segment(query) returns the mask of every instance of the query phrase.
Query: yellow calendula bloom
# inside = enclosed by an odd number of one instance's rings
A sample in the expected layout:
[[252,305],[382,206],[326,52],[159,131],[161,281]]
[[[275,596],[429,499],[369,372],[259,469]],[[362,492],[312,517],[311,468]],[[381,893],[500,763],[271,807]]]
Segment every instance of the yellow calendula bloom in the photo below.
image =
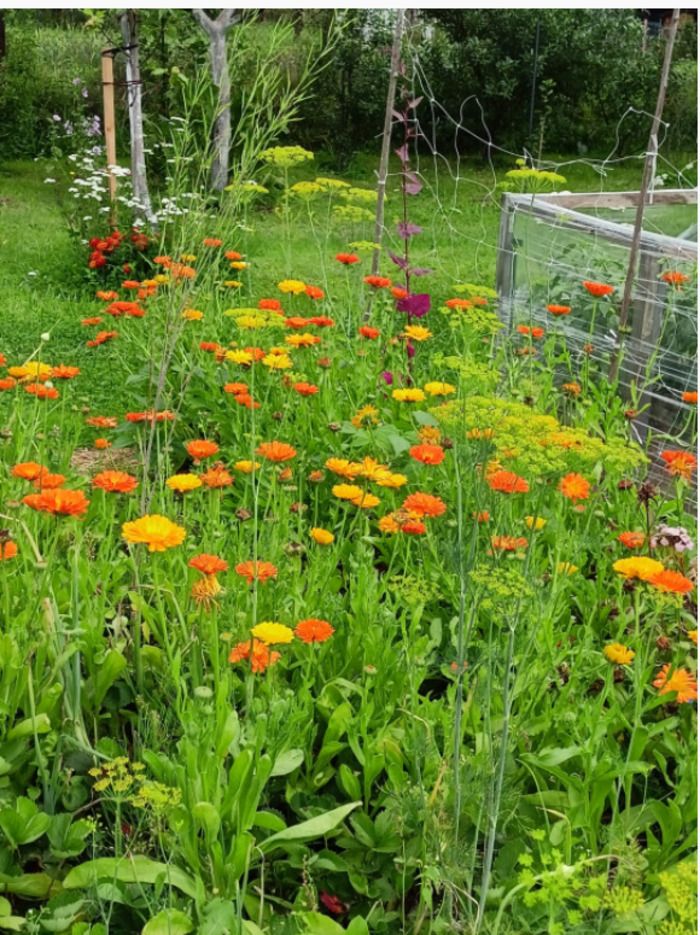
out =
[[263,357],[262,360],[263,365],[273,370],[278,370],[291,369],[293,365],[291,358],[287,355],[270,353]]
[[166,284],[170,281],[170,277],[166,274],[162,273],[161,274],[157,274],[154,278],[155,283],[159,285],[162,284]]
[[44,381],[51,378],[53,370],[52,366],[47,364],[35,361],[29,361],[23,365],[10,367],[7,372],[11,376],[20,380],[27,380]]
[[337,458],[331,457],[326,460],[325,465],[327,469],[340,476],[350,479],[357,477],[362,472],[362,464],[357,462],[352,462],[346,459]]
[[249,268],[249,263],[245,261],[232,261],[230,264],[230,268],[239,271]]
[[397,534],[400,530],[400,526],[391,513],[385,516],[380,518],[377,525],[380,531],[385,534]]
[[351,502],[356,506],[363,509],[369,509],[375,507],[380,503],[380,499],[371,493],[361,492],[359,496],[353,497],[350,502]]
[[432,336],[432,332],[426,327],[418,325],[409,325],[404,329],[403,336],[413,341],[422,342],[427,340]]
[[642,556],[637,556],[618,560],[613,565],[613,569],[619,574],[627,579],[638,579],[644,581],[648,581],[664,570],[663,564],[655,560]]
[[166,484],[171,490],[182,493],[194,490],[202,486],[202,482],[198,476],[189,473],[173,475],[166,480]]
[[365,457],[360,464],[360,468],[359,475],[370,480],[374,480],[376,476],[380,476],[389,469],[387,466],[382,464],[375,459],[370,457]]
[[434,381],[430,381],[424,385],[424,389],[430,396],[445,396],[453,394],[456,392],[456,387],[446,382]]
[[303,281],[289,279],[281,281],[277,284],[277,288],[284,294],[291,294],[296,295],[304,293],[306,289],[306,285]]
[[359,429],[365,424],[378,424],[379,420],[378,418],[379,410],[371,404],[369,404],[360,408],[352,418],[351,423],[354,427]]
[[318,545],[329,545],[333,542],[335,538],[334,534],[327,530],[319,527],[315,527],[310,530],[310,536]]
[[199,310],[189,308],[182,311],[181,316],[184,320],[195,321],[202,320],[204,316],[203,312]]
[[545,527],[547,521],[543,517],[525,516],[525,523],[529,529],[533,529],[539,531]]
[[191,263],[195,262],[197,258],[196,255],[188,254],[181,254],[180,260],[185,263]]
[[372,478],[373,482],[382,487],[393,489],[397,489],[406,484],[408,479],[405,475],[398,473],[393,473],[387,470],[379,472]]
[[560,574],[573,575],[578,571],[578,567],[572,563],[566,562],[559,562],[557,565],[557,572]]
[[239,288],[243,285],[241,281],[237,280],[225,280],[223,283],[224,286],[228,288]]
[[603,650],[604,655],[608,661],[618,665],[630,665],[635,656],[635,652],[629,649],[622,644],[615,642],[606,645]]
[[150,552],[161,552],[181,544],[185,537],[186,533],[185,529],[177,525],[165,517],[157,514],[144,516],[134,521],[124,523],[122,527],[123,538],[130,543],[148,544]]
[[260,463],[247,460],[242,460],[234,463],[234,469],[242,473],[251,473],[261,467]]
[[252,363],[253,359],[253,355],[250,352],[242,350],[228,350],[225,354],[225,359],[233,363],[246,365]]
[[254,637],[267,645],[278,644],[286,644],[292,642],[294,637],[293,630],[288,626],[272,621],[265,621],[258,624],[251,629],[251,633]]
[[353,500],[359,498],[363,495],[363,490],[359,486],[346,484],[333,485],[332,494],[340,499],[352,501]]
[[406,388],[402,389],[397,389],[392,391],[392,397],[399,402],[421,402],[425,400],[425,394],[421,389],[415,388]]

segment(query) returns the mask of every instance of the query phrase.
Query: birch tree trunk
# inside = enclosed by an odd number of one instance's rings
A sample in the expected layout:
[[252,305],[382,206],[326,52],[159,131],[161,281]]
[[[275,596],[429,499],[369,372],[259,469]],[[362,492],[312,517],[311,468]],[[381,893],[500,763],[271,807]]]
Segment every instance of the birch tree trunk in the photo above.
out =
[[240,13],[232,9],[223,9],[215,19],[211,19],[202,9],[192,9],[192,15],[208,36],[212,79],[218,90],[217,112],[213,133],[213,155],[210,176],[210,186],[215,191],[222,191],[228,182],[229,160],[231,141],[231,88],[227,54],[227,31],[240,20]]
[[148,186],[144,146],[142,98],[142,91],[138,43],[136,11],[131,8],[121,13],[119,18],[125,51],[128,111],[130,131],[131,177],[134,198],[138,201],[141,215],[152,227],[156,227],[156,218],[152,209]]

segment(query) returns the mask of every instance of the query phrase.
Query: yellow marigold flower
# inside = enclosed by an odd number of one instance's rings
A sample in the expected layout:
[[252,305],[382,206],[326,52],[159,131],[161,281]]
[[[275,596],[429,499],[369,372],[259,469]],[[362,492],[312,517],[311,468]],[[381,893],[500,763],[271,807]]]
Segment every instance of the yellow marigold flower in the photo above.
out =
[[251,473],[261,467],[260,463],[247,460],[242,460],[234,463],[234,469],[242,473]]
[[277,288],[284,294],[293,294],[295,295],[304,293],[306,289],[306,285],[303,281],[288,279],[290,280],[283,280],[277,284]]
[[365,422],[369,424],[378,424],[379,420],[378,421],[379,410],[375,407],[369,404],[360,408],[352,418],[351,423],[354,427],[360,429]]
[[319,545],[329,545],[333,542],[335,538],[334,534],[327,530],[319,527],[315,527],[310,530],[310,537]]
[[41,382],[51,378],[53,370],[52,366],[47,364],[36,361],[30,361],[22,365],[8,368],[8,374],[11,376],[21,380],[32,380]]
[[578,570],[578,566],[568,562],[559,562],[557,565],[557,571],[559,574],[574,575]]
[[225,352],[225,359],[233,363],[242,364],[250,364],[253,360],[253,356],[250,352],[243,350],[229,350]]
[[321,339],[317,336],[306,332],[299,334],[293,334],[285,337],[285,343],[293,347],[309,347],[320,343]]
[[630,665],[635,656],[635,652],[629,649],[622,644],[615,642],[606,645],[603,650],[605,657],[611,662],[618,665]]
[[424,384],[424,389],[430,396],[445,396],[450,395],[456,392],[456,388],[449,383],[437,381],[432,381]]
[[620,559],[613,564],[613,569],[619,574],[628,579],[638,579],[644,581],[648,581],[656,575],[665,570],[663,564],[655,560],[642,556],[635,556],[630,558]]
[[326,460],[325,467],[329,470],[338,475],[349,479],[353,479],[361,473],[362,469],[362,464],[344,459],[331,457]]
[[697,646],[698,642],[698,629],[687,630],[687,635],[693,643]]
[[397,389],[392,391],[392,397],[399,402],[421,402],[425,400],[425,394],[421,389],[415,388],[406,388],[402,389]]
[[352,498],[351,502],[356,506],[363,509],[369,509],[375,507],[380,503],[380,499],[371,493],[361,492],[359,496]]
[[223,283],[224,286],[230,288],[239,288],[243,285],[241,281],[237,280],[225,280]]
[[230,264],[230,268],[239,271],[247,269],[249,267],[249,263],[245,261],[232,261]]
[[406,484],[408,479],[405,475],[398,473],[393,473],[387,470],[380,472],[372,478],[373,482],[382,487],[393,489],[397,489]]
[[441,430],[437,427],[431,426],[422,426],[417,433],[421,442],[425,444],[439,444],[441,440],[442,436]]
[[197,258],[196,255],[188,254],[181,254],[180,260],[185,263],[191,263],[195,262]]
[[190,473],[172,475],[166,481],[166,485],[172,490],[182,493],[196,489],[202,486],[202,482],[198,476]]
[[391,513],[385,516],[380,518],[378,522],[378,527],[383,534],[397,534],[400,530],[400,526]]
[[525,516],[525,523],[529,529],[533,529],[539,531],[545,526],[547,521],[543,517]]
[[127,542],[148,544],[150,552],[162,551],[181,544],[185,537],[186,533],[185,529],[177,525],[161,515],[156,514],[144,516],[132,522],[123,523],[122,532],[124,538]]
[[418,325],[409,325],[404,328],[403,336],[413,341],[422,342],[427,340],[432,336],[432,332],[426,327]]
[[375,459],[370,457],[365,457],[360,464],[360,468],[359,475],[370,480],[374,480],[376,476],[380,475],[388,470],[387,466],[380,463]]
[[333,485],[332,494],[340,499],[351,501],[362,496],[363,490],[359,486],[346,484]]
[[254,637],[267,645],[290,643],[294,638],[293,630],[288,626],[272,621],[265,621],[258,624],[251,629],[251,632]]
[[294,365],[290,357],[286,355],[277,353],[270,353],[262,358],[262,363],[270,369],[275,370],[280,370],[289,369]]
[[161,284],[165,284],[169,282],[169,275],[162,273],[161,274],[157,274],[154,278],[155,283],[159,285]]
[[190,321],[195,321],[202,320],[204,316],[203,312],[199,310],[187,308],[188,309],[183,310],[181,316],[184,319]]

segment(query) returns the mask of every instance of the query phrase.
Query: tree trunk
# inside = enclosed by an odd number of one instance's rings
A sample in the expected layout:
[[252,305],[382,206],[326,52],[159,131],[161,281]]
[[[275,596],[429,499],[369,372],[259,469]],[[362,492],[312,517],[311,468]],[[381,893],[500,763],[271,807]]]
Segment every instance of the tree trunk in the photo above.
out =
[[228,182],[229,160],[231,141],[231,88],[227,54],[227,33],[230,27],[239,21],[240,15],[233,9],[223,10],[214,21],[202,10],[192,9],[193,16],[208,36],[212,79],[218,90],[217,113],[214,125],[212,142],[213,153],[210,177],[211,188],[215,191],[222,191]]
[[157,221],[152,209],[148,186],[144,147],[142,98],[142,91],[137,31],[136,10],[130,9],[120,14],[120,22],[126,58],[126,76],[128,109],[130,133],[131,167],[131,178],[134,197],[140,206],[141,220],[145,219],[154,228]]
[[5,16],[4,11],[0,10],[0,59],[4,58],[6,54],[6,37]]

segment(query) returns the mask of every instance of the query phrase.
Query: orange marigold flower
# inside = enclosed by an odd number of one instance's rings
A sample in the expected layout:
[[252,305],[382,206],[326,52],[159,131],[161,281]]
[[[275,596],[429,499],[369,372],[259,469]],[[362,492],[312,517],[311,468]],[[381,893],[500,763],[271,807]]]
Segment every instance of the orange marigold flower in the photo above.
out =
[[281,311],[282,308],[281,303],[279,300],[272,298],[264,298],[259,300],[258,307],[260,310]]
[[369,326],[362,326],[358,329],[358,333],[363,337],[367,339],[374,340],[378,338],[381,333],[379,329]]
[[391,290],[392,297],[397,300],[399,300],[407,298],[409,293],[405,288],[399,287],[392,287]]
[[240,382],[233,382],[223,385],[223,391],[234,396],[248,393],[248,388],[247,384]]
[[110,447],[112,443],[106,438],[99,437],[95,439],[94,444],[94,448],[98,450],[105,450]]
[[0,541],[0,561],[5,561],[13,559],[18,553],[18,548],[15,542],[11,540],[6,540],[4,541]]
[[66,480],[65,476],[59,473],[51,473],[47,472],[40,475],[33,483],[34,487],[41,490],[50,489],[57,489],[63,486]]
[[96,334],[95,338],[86,342],[86,346],[90,347],[90,348],[99,346],[119,336],[117,331],[100,331]]
[[23,498],[23,502],[34,510],[60,515],[70,515],[74,516],[83,515],[87,510],[89,502],[82,491],[57,489],[50,489],[40,493],[27,495]]
[[373,494],[367,492],[361,491],[360,494],[352,498],[347,498],[356,506],[362,509],[370,509],[375,507],[380,503],[380,499]]
[[216,455],[219,451],[219,445],[213,442],[206,440],[193,440],[186,443],[185,447],[189,455],[196,460],[201,460]]
[[313,527],[310,531],[309,535],[318,545],[328,545],[332,544],[335,538],[333,533],[325,529],[318,527]]
[[309,333],[305,333],[301,334],[295,334],[285,337],[285,342],[291,346],[296,347],[309,347],[321,343],[321,338]]
[[483,510],[485,511],[480,511],[473,514],[474,518],[480,523],[485,523],[490,521],[490,515],[489,511]]
[[205,575],[214,575],[228,570],[228,563],[214,554],[202,553],[195,556],[188,561],[188,566],[200,572]]
[[294,329],[299,330],[305,328],[308,324],[308,319],[302,316],[291,316],[284,319],[285,326]]
[[427,529],[426,525],[421,520],[415,519],[409,519],[400,525],[401,532],[411,535],[421,535],[426,533]]
[[294,383],[293,388],[299,395],[306,396],[316,395],[319,391],[319,387],[313,384],[304,382]]
[[223,242],[221,239],[213,237],[207,237],[203,239],[203,245],[206,247],[216,248],[222,246]]
[[248,584],[252,584],[254,580],[260,581],[261,583],[271,578],[276,578],[278,570],[272,563],[264,561],[245,561],[236,565],[235,569],[236,573],[247,580]]
[[243,259],[243,255],[239,252],[232,250],[228,250],[230,251],[226,251],[224,255],[227,260],[232,261],[237,261]]
[[0,379],[0,390],[4,391],[12,389],[16,387],[17,381],[12,377],[8,377]]
[[250,667],[252,672],[256,674],[262,673],[270,666],[276,663],[281,657],[280,653],[276,651],[271,651],[265,643],[256,639],[238,643],[232,649],[229,655],[229,662],[234,663],[245,661],[250,661]]
[[635,531],[627,531],[619,534],[617,538],[627,549],[637,549],[642,547],[646,541],[646,537],[643,532]]
[[118,493],[127,493],[131,492],[137,488],[138,482],[137,478],[127,473],[120,471],[107,470],[99,473],[94,476],[92,480],[93,487],[101,489],[107,492]]
[[564,496],[573,501],[589,499],[590,491],[590,483],[578,473],[572,472],[563,477],[560,482],[558,489]]
[[362,496],[363,492],[359,486],[350,484],[339,484],[333,486],[332,491],[333,495],[344,500],[352,501]]
[[497,470],[488,474],[486,479],[490,488],[495,491],[509,494],[516,493],[525,493],[529,492],[529,485],[526,480],[513,472],[502,470]]
[[526,548],[528,544],[527,538],[523,537],[505,536],[491,536],[491,544],[494,549],[501,551],[517,551],[515,550]]
[[688,282],[690,277],[679,271],[668,271],[660,275],[661,279],[668,284],[678,288],[685,283]]
[[335,259],[342,264],[347,266],[355,264],[360,262],[360,257],[354,254],[350,253],[339,253],[335,255]]
[[325,298],[325,294],[323,290],[316,286],[310,285],[306,285],[305,294],[310,298],[316,300],[320,300]]
[[96,292],[96,297],[101,300],[106,301],[112,301],[118,299],[118,294],[115,290],[105,291],[100,290]]
[[608,296],[614,291],[615,287],[610,285],[592,281],[583,281],[582,284],[587,291],[593,296],[598,298]]
[[61,364],[52,368],[51,378],[56,379],[72,379],[81,373],[78,367]]
[[150,552],[161,552],[181,544],[186,536],[186,530],[162,515],[154,514],[144,516],[134,521],[124,523],[122,527],[122,533],[125,540],[130,543],[138,543],[147,544]]
[[216,489],[226,487],[232,485],[234,480],[229,471],[225,469],[223,465],[219,463],[214,465],[205,472],[200,475],[200,479],[203,485],[212,489]]
[[409,455],[416,460],[427,465],[439,465],[445,459],[445,451],[440,445],[426,444],[413,445],[409,450]]
[[630,665],[635,657],[636,653],[622,644],[615,642],[606,645],[603,649],[603,653],[607,660],[617,665]]
[[116,428],[118,423],[117,419],[114,417],[98,416],[93,416],[85,419],[86,424],[98,428]]
[[670,664],[665,664],[653,682],[654,687],[659,688],[659,695],[675,692],[676,696],[675,702],[684,703],[697,700],[698,694],[697,682],[693,675],[685,668],[677,668],[672,671]]
[[23,387],[28,394],[36,396],[39,399],[56,399],[59,397],[59,393],[55,388],[46,386],[40,383],[33,383]]
[[547,309],[552,315],[557,316],[562,316],[569,315],[572,310],[570,306],[554,304],[549,304],[551,305],[547,305]]
[[525,325],[518,325],[516,329],[518,333],[529,336],[536,340],[542,338],[545,332],[543,328],[537,326],[529,327]]
[[697,466],[697,460],[695,456],[688,452],[679,450],[666,450],[661,452],[660,456],[665,461],[667,470],[671,475],[681,477],[686,480],[689,481],[693,472]]
[[582,390],[581,385],[577,382],[570,382],[562,384],[562,390],[568,393],[572,396],[576,397],[580,395]]
[[436,496],[430,494],[417,492],[406,497],[402,504],[403,509],[418,516],[438,517],[444,514],[446,510],[446,506],[442,499]]
[[669,593],[685,594],[693,591],[694,585],[692,581],[680,573],[672,570],[664,570],[649,578],[649,583],[658,590],[662,592]]
[[682,401],[691,404],[697,404],[698,400],[698,395],[697,391],[687,391],[682,393]]
[[331,327],[336,323],[333,319],[327,316],[313,316],[308,319],[309,323],[318,327]]
[[380,518],[378,522],[378,527],[381,532],[385,534],[395,534],[400,531],[401,527],[392,514],[389,514]]
[[368,275],[363,277],[363,281],[367,284],[376,289],[390,288],[393,282],[389,278],[376,275]]
[[472,303],[470,300],[459,297],[455,297],[447,300],[444,302],[445,307],[452,309],[466,309],[472,307]]
[[613,565],[614,571],[628,580],[637,579],[648,582],[654,577],[664,571],[664,567],[662,563],[644,556],[637,556],[629,558],[616,560]]
[[11,470],[12,476],[26,480],[33,481],[37,480],[42,474],[46,473],[46,468],[35,462],[22,462],[15,465]]
[[256,450],[256,453],[270,461],[277,462],[282,462],[293,459],[298,452],[291,445],[277,441],[261,443]]
[[297,626],[294,629],[294,633],[298,639],[308,644],[325,642],[332,636],[335,631],[332,625],[326,620],[315,618],[308,618],[298,622]]

